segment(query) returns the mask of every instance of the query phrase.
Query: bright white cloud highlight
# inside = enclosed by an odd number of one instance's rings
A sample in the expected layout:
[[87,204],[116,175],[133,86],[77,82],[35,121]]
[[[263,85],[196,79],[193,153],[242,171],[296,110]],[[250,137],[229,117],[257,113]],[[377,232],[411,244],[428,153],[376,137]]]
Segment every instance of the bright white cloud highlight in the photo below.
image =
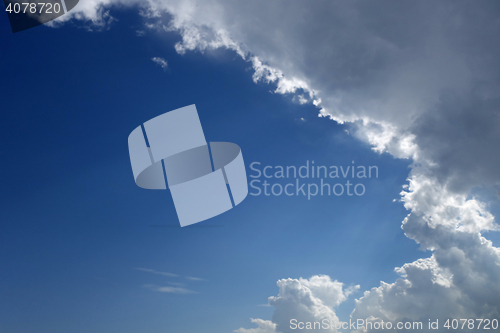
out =
[[[331,327],[339,327],[340,320],[335,313],[334,308],[347,299],[348,296],[359,288],[359,286],[344,289],[343,284],[337,281],[332,281],[327,275],[314,276],[309,279],[283,279],[278,281],[279,292],[278,296],[269,298],[269,304],[275,308],[272,322],[276,323],[277,331],[285,333],[297,331],[291,328],[290,320],[295,319],[299,322],[321,322],[326,319]],[[336,328],[329,328],[325,330],[314,330],[320,332],[337,332]]]

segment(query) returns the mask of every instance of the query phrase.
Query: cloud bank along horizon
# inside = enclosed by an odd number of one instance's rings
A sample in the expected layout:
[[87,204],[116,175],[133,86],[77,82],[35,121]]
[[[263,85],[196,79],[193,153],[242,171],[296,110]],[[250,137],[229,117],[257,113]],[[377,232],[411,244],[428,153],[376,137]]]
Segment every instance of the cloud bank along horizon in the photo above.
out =
[[[474,190],[483,188],[498,191],[500,184],[500,155],[497,148],[500,144],[500,64],[499,23],[500,3],[495,1],[343,2],[315,2],[255,1],[239,2],[219,0],[197,1],[173,1],[97,0],[82,2],[69,14],[61,18],[55,25],[71,19],[90,20],[96,28],[112,27],[113,20],[108,9],[114,5],[123,5],[138,9],[145,23],[137,33],[176,31],[183,39],[174,46],[179,54],[225,48],[232,50],[253,65],[253,81],[274,84],[276,93],[288,95],[298,103],[314,103],[321,116],[346,125],[354,136],[371,145],[376,152],[413,160],[408,186],[401,192],[401,200],[410,212],[401,224],[405,234],[432,253],[431,257],[411,262],[395,269],[401,278],[367,291],[357,300],[351,315],[352,319],[372,317],[386,321],[418,320],[426,322],[430,318],[499,318],[500,312],[500,250],[481,234],[499,230],[487,202],[471,196]],[[308,278],[278,280],[279,296],[270,297],[269,302],[275,309],[272,321],[252,319],[257,328],[235,330],[240,333],[291,332],[289,320],[314,321],[328,318],[338,322],[334,309],[353,292],[327,276],[319,275]],[[335,327],[323,331],[336,332]],[[153,60],[163,68],[163,62]]]

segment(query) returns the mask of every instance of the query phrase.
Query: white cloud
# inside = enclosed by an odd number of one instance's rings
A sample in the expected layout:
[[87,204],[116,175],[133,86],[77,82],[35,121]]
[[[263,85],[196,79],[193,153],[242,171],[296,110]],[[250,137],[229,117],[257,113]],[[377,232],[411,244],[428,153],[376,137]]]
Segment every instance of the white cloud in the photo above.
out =
[[[277,332],[287,333],[296,331],[290,325],[290,319],[295,319],[299,322],[321,322],[325,320],[328,322],[328,326],[338,326],[340,322],[333,309],[348,298],[347,297],[360,287],[356,286],[344,289],[343,284],[337,281],[332,281],[327,275],[319,275],[306,279],[302,278],[298,279],[283,279],[278,281],[279,292],[277,296],[269,297],[269,304],[275,308],[275,311],[271,322],[259,321],[259,327],[256,332],[261,332],[259,330],[264,323],[267,325],[263,332],[274,332],[274,328]],[[311,330],[314,332],[338,332],[335,328],[323,326],[327,329]],[[241,328],[234,332],[255,332]],[[275,326],[271,327],[272,322]]]
[[164,58],[158,57],[153,57],[151,60],[158,65],[164,70],[166,70],[168,68],[168,64],[166,60]]
[[[500,316],[500,254],[498,249],[480,235],[482,231],[499,229],[485,203],[469,196],[472,188],[484,186],[500,186],[500,131],[500,53],[498,16],[500,2],[439,1],[375,2],[336,1],[308,3],[297,1],[263,1],[191,0],[173,1],[149,0],[151,10],[144,15],[146,27],[180,32],[181,40],[175,47],[180,54],[223,47],[233,50],[249,62],[254,71],[253,80],[275,84],[275,93],[290,94],[301,104],[306,99],[318,107],[320,115],[345,124],[354,136],[372,145],[376,152],[387,152],[398,158],[411,158],[414,163],[409,177],[410,185],[402,194],[402,200],[410,213],[401,225],[406,235],[420,244],[424,250],[434,251],[431,257],[406,264],[396,270],[402,278],[367,291],[358,301],[352,315],[355,319],[370,316],[391,320],[462,316],[482,318]],[[314,319],[321,315],[337,320],[332,308],[347,294],[339,291],[338,285],[324,276],[308,280],[279,280],[279,296],[269,299],[275,310],[273,321],[285,333],[284,323],[292,316]],[[73,15],[91,20],[98,25],[106,24],[106,9],[98,4],[109,5],[110,0],[100,1],[85,2]],[[173,18],[169,23],[160,16],[168,12]],[[131,4],[136,2],[121,0],[112,3]],[[264,321],[256,321],[260,328]]]
[[206,281],[206,279],[195,277],[188,276],[185,278],[191,281]]
[[166,272],[162,272],[154,270],[155,269],[139,268],[135,268],[135,269],[140,271],[147,272],[151,273],[168,277],[178,277],[178,275],[176,274]]
[[430,258],[418,260],[395,270],[402,276],[393,284],[383,283],[378,287],[366,292],[357,303],[352,315],[355,319],[370,316],[385,320],[398,321],[406,319],[425,322],[429,319],[464,318],[498,318],[500,310],[500,249],[493,247],[491,242],[481,236],[480,231],[498,229],[493,222],[493,216],[485,209],[484,204],[474,199],[467,200],[466,196],[447,191],[437,180],[431,181],[428,177],[417,174],[413,176],[408,189],[403,194],[404,205],[413,212],[404,220],[402,227],[406,235],[421,244],[423,248],[435,251]]
[[164,286],[160,286],[149,284],[143,285],[143,289],[144,288],[157,292],[167,293],[180,294],[193,294],[197,293],[197,292],[181,287]]
[[[321,299],[299,280],[293,279],[283,279],[278,281],[279,292],[278,296],[269,298],[269,302],[275,309],[272,320],[277,324],[277,330],[284,333],[293,331],[290,325],[290,320],[295,319],[299,322],[319,322],[325,319],[337,323],[339,320],[334,311],[323,303]],[[337,332],[334,330],[322,330],[325,332]]]
[[[171,286],[158,286],[153,284],[149,284],[143,285],[143,287],[154,291],[168,293],[183,294],[187,294],[198,293],[183,287],[186,285],[184,283],[174,282],[169,281],[168,284]],[[183,277],[173,273],[157,271],[157,270],[146,268],[135,268],[136,270],[149,273],[171,278],[180,278]],[[208,281],[205,279],[196,277],[186,276],[185,279],[189,281]]]
[[251,319],[251,322],[257,324],[258,326],[257,328],[247,329],[241,328],[233,331],[233,332],[238,333],[276,333],[276,324],[271,321],[268,321],[260,319]]
[[314,296],[318,298],[327,306],[331,308],[335,308],[336,307],[347,299],[347,297],[359,289],[360,287],[359,285],[350,287],[346,289],[343,288],[343,283],[336,281],[338,280],[332,281],[330,277],[326,275],[317,275],[307,279],[299,278],[299,282],[304,286],[308,288]]

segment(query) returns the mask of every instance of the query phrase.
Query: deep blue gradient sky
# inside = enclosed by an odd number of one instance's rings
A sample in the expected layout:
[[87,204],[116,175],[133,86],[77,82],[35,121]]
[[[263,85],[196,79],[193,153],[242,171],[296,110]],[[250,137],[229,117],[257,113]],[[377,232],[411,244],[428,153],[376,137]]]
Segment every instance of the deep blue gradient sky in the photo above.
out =
[[[314,106],[295,104],[290,97],[271,93],[273,86],[253,83],[249,65],[230,51],[177,54],[173,46],[179,37],[175,34],[138,37],[134,31],[140,23],[133,11],[114,11],[113,16],[120,18],[109,31],[89,32],[70,23],[59,29],[40,27],[16,34],[10,34],[6,15],[0,15],[1,180],[0,225],[0,333],[36,333],[228,332],[248,324],[249,316],[270,319],[273,309],[257,305],[267,303],[267,297],[277,294],[276,280],[326,274],[347,284],[360,284],[363,291],[377,286],[380,280],[394,280],[393,268],[423,256],[415,242],[405,237],[399,226],[407,213],[401,203],[395,201],[408,173],[409,160],[397,160],[386,154],[380,155],[345,132],[346,128],[328,119],[317,117],[318,111]],[[326,165],[377,165],[380,178],[363,181],[368,191],[361,197],[317,197],[310,201],[302,197],[248,197],[241,205],[215,218],[187,228],[180,228],[169,191],[140,190],[134,183],[128,155],[127,136],[136,126],[160,114],[189,104],[196,104],[207,140],[235,142],[241,147],[248,174],[250,162],[257,161],[265,165],[303,165],[307,159]],[[183,295],[155,292],[142,286],[147,285],[168,286],[169,282],[180,283],[196,294]],[[359,292],[342,305],[337,313],[341,319],[346,319]],[[164,71],[150,60],[154,56],[168,60],[168,69]],[[146,268],[180,275],[167,277],[134,269]],[[187,276],[203,278],[203,281],[190,281]]]

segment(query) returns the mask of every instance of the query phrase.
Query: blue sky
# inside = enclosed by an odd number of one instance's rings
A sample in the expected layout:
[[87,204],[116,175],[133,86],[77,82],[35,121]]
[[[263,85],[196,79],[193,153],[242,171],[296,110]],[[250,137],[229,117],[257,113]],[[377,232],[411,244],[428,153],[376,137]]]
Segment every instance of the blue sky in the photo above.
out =
[[[409,212],[399,200],[414,161],[389,151],[380,154],[372,149],[376,142],[360,140],[353,123],[342,124],[318,115],[319,108],[311,103],[299,104],[293,94],[276,94],[277,83],[254,82],[252,62],[243,60],[234,50],[219,48],[178,54],[174,45],[183,40],[177,31],[138,33],[144,23],[136,9],[112,7],[111,15],[117,19],[110,29],[89,33],[78,20],[69,21],[59,28],[39,27],[15,34],[10,33],[6,15],[0,15],[1,140],[2,166],[0,213],[0,331],[9,333],[158,332],[229,332],[250,325],[249,318],[272,320],[274,308],[266,306],[268,297],[278,295],[277,280],[285,278],[308,278],[322,273],[346,285],[361,287],[336,309],[337,317],[346,321],[364,291],[399,278],[393,268],[431,255],[430,251],[422,252],[415,241],[405,236],[400,224]],[[379,178],[363,180],[367,192],[364,196],[316,197],[309,201],[303,197],[248,196],[241,204],[226,213],[190,227],[180,228],[169,191],[142,190],[134,184],[127,146],[127,135],[138,125],[158,115],[191,104],[196,104],[207,141],[229,141],[240,145],[249,175],[251,162],[257,161],[265,165],[304,165],[307,160],[324,165],[377,165]],[[165,70],[151,60],[158,56],[169,63]],[[161,292],[161,287],[183,288],[181,293]]]
[[[267,303],[267,297],[276,292],[275,281],[283,277],[308,277],[319,272],[348,282],[359,275],[353,283],[375,287],[381,276],[392,276],[392,268],[416,256],[416,245],[395,228],[406,213],[401,203],[393,203],[405,181],[408,162],[377,154],[347,135],[345,128],[318,116],[314,106],[301,106],[280,95],[270,94],[270,85],[252,83],[248,64],[227,51],[181,56],[174,51],[175,34],[167,36],[171,45],[159,43],[156,37],[137,37],[130,27],[137,20],[129,11],[118,12],[120,21],[114,29],[93,34],[69,25],[60,30],[41,27],[14,35],[2,33],[2,91],[4,112],[2,150],[8,162],[3,164],[3,188],[9,189],[2,202],[2,244],[4,256],[2,322],[8,332],[106,331],[111,332],[164,332],[166,326],[177,332],[191,332],[198,329],[208,332],[230,331],[247,322],[248,314],[270,318],[271,310],[256,305]],[[136,125],[167,111],[193,103],[197,105],[207,140],[235,142],[242,148],[249,175],[249,164],[254,161],[267,165],[304,165],[308,159],[326,165],[377,165],[381,176],[366,182],[367,192],[363,197],[317,197],[310,201],[302,197],[249,197],[236,209],[193,227],[180,229],[170,195],[163,191],[147,191],[136,187],[131,172],[126,141],[128,134]],[[169,282],[182,283],[200,294],[180,295],[155,293],[140,286],[147,284],[165,285]],[[192,281],[147,273],[133,268],[144,268],[203,278],[208,281]],[[150,60],[158,55],[168,60],[169,66],[165,72]]]

